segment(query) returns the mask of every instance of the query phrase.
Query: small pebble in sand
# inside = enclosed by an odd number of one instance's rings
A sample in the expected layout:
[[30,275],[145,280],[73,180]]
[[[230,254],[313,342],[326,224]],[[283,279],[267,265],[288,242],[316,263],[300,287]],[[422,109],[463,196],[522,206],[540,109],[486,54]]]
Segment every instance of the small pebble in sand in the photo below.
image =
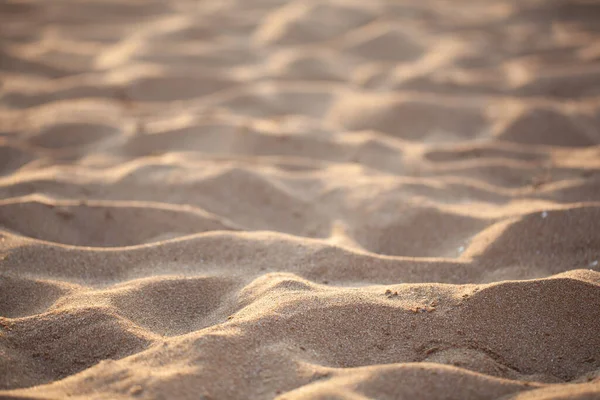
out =
[[459,253],[463,253],[465,251],[465,247],[464,246],[460,246],[458,249],[458,250]]
[[139,385],[134,385],[130,390],[130,394],[133,395],[138,395],[142,393],[143,392],[143,388]]
[[541,214],[542,219],[543,218],[546,218],[548,215],[547,211],[543,211]]
[[59,208],[55,211],[58,216],[66,220],[69,220],[73,218],[74,216],[74,215],[70,210],[63,208]]
[[421,313],[428,313],[432,312],[436,310],[435,307],[426,306],[424,307],[417,307],[411,308],[411,311],[416,314]]

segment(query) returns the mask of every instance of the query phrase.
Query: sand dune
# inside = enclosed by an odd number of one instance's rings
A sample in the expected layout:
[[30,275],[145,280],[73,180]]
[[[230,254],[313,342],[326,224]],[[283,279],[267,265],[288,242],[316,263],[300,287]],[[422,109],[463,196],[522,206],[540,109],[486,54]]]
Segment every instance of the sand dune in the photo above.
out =
[[592,399],[600,397],[600,28],[600,5],[593,1],[452,1],[254,0],[250,1],[8,0],[0,8],[0,399],[110,398],[255,399]]

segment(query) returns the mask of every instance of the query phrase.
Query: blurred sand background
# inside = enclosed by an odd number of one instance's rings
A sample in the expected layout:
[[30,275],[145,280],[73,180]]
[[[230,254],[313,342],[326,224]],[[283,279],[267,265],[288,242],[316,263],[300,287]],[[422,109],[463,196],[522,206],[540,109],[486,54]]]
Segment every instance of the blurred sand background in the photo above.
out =
[[13,399],[370,399],[600,399],[600,2],[577,0],[282,1],[278,0],[2,0],[0,8],[0,398]]

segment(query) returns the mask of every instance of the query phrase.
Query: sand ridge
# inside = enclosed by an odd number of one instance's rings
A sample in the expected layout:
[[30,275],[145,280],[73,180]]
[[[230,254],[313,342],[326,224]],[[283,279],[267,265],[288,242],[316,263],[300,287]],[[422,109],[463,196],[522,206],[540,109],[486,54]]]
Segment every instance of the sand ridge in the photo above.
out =
[[0,7],[0,399],[133,399],[273,399],[592,399],[600,397],[600,51],[600,4],[583,0],[476,1],[232,0],[215,1],[159,0],[7,0]]

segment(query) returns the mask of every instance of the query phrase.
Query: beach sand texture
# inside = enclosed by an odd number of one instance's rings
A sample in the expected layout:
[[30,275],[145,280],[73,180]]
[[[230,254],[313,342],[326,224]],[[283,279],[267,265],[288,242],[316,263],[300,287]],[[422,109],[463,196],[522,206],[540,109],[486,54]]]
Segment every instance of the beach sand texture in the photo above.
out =
[[6,399],[470,399],[599,399],[600,393],[600,2],[579,0],[430,0],[310,1],[254,0],[5,0],[0,5],[0,398]]

